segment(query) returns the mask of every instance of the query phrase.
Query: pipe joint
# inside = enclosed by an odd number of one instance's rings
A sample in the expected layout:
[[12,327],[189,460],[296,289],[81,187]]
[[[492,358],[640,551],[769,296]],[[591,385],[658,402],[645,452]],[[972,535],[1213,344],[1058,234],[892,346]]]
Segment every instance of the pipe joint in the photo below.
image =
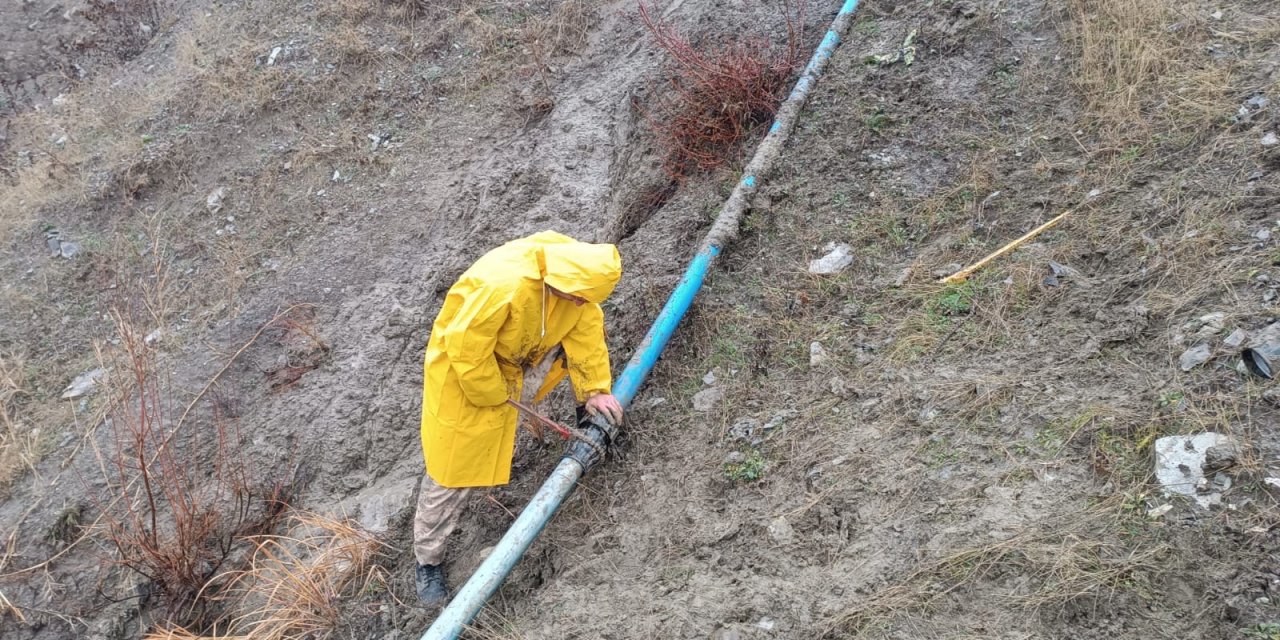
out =
[[576,460],[585,471],[603,460],[605,453],[612,442],[616,439],[619,429],[603,416],[582,415],[577,425],[580,432],[584,434],[586,440],[574,439],[567,449],[564,458]]

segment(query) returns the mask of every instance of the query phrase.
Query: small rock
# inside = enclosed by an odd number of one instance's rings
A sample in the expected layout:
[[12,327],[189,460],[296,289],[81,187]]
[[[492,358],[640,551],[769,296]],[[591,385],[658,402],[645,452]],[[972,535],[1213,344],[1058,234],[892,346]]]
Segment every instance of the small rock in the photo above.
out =
[[144,337],[144,343],[147,345],[151,345],[162,339],[167,333],[163,327],[154,330]]
[[1100,189],[1094,188],[1089,191],[1086,197],[1090,199],[1098,197],[1102,193]]
[[1265,228],[1258,231],[1253,236],[1260,241],[1265,242],[1269,241],[1271,236],[1271,231]]
[[790,541],[794,535],[794,530],[784,516],[778,516],[768,525],[768,532],[771,538],[780,543],[785,543]]
[[1209,15],[1214,20],[1222,20],[1224,14],[1222,10],[1216,10]]
[[717,377],[715,371],[713,370],[704,375],[702,379],[703,384],[707,386],[714,386],[717,381]]
[[1206,362],[1211,357],[1211,351],[1208,343],[1201,343],[1183,352],[1179,358],[1179,365],[1182,371],[1186,372]]
[[708,412],[716,409],[723,400],[724,396],[723,390],[717,387],[711,387],[698,392],[692,397],[692,406],[695,411],[704,412]]
[[1271,101],[1263,95],[1259,94],[1253,96],[1247,100],[1246,99],[1245,105],[1254,109],[1261,109],[1267,107]]
[[1226,347],[1234,349],[1240,347],[1247,338],[1247,333],[1241,328],[1237,328],[1224,339],[1223,343]]
[[756,627],[766,631],[771,631],[775,628],[776,622],[770,617],[766,616],[761,618],[760,622],[757,622]]
[[713,632],[710,637],[710,640],[743,640],[743,634],[735,629],[721,628]]
[[1149,518],[1157,519],[1165,515],[1174,508],[1172,504],[1164,504],[1148,510],[1146,514]]
[[278,46],[272,49],[268,56],[267,61],[268,66],[274,65],[278,57],[281,53],[284,47]]
[[81,245],[74,242],[60,242],[59,255],[65,259],[70,259],[76,255],[81,251]]
[[745,454],[739,451],[733,451],[726,455],[724,462],[725,465],[738,464],[745,462],[746,458]]
[[809,263],[809,273],[817,275],[833,275],[842,271],[853,263],[852,247],[846,244],[838,244],[824,256]]
[[1262,596],[1255,599],[1255,603],[1264,605],[1270,603],[1270,597]]
[[98,368],[83,373],[77,376],[64,390],[61,396],[62,399],[71,399],[87,395],[95,390],[98,380],[105,376],[106,370],[102,368]]
[[50,252],[51,257],[57,257],[61,255],[61,241],[56,237],[48,237],[46,241],[47,246]]
[[1239,446],[1234,443],[1227,443],[1209,447],[1205,452],[1205,460],[1202,467],[1205,475],[1228,469],[1238,464],[1243,454]]
[[207,196],[206,201],[206,209],[212,214],[217,214],[222,210],[224,201],[226,195],[226,191],[225,187],[218,187]]
[[1273,488],[1280,489],[1280,478],[1268,477],[1264,479],[1264,484]]
[[751,418],[743,418],[734,423],[728,430],[729,437],[747,442],[753,442],[761,430],[761,425],[758,420]]
[[815,341],[810,344],[810,368],[817,368],[822,366],[829,362],[830,356],[822,345],[819,342]]
[[1272,132],[1267,132],[1260,141],[1263,146],[1274,146],[1280,143],[1280,137],[1277,137],[1276,133]]

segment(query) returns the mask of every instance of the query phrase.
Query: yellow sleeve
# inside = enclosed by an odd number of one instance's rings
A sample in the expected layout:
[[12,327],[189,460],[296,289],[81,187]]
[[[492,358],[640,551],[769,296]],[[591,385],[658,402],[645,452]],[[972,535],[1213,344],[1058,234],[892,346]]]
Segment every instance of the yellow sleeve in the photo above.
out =
[[591,396],[601,393],[609,393],[611,388],[611,377],[609,355],[605,340],[603,311],[598,304],[589,303],[584,306],[579,320],[561,342],[567,358],[569,374],[578,402],[583,402]]
[[507,385],[495,357],[495,349],[498,333],[509,314],[509,299],[495,288],[481,284],[459,294],[464,297],[460,308],[445,328],[442,341],[450,364],[468,401],[477,407],[489,407],[503,404],[508,398]]

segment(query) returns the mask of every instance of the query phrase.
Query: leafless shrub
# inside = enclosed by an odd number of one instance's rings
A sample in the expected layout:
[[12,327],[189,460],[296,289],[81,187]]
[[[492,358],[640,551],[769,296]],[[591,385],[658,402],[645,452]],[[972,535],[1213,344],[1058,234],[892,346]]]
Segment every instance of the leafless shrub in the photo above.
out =
[[763,37],[742,38],[717,47],[698,46],[674,27],[655,18],[643,1],[639,5],[639,18],[671,61],[670,92],[649,111],[647,119],[665,153],[665,168],[672,177],[681,178],[694,172],[713,169],[725,163],[753,128],[770,120],[781,102],[786,81],[790,78],[800,60],[802,11],[798,6],[786,0],[782,5],[787,34],[786,43],[774,43]]

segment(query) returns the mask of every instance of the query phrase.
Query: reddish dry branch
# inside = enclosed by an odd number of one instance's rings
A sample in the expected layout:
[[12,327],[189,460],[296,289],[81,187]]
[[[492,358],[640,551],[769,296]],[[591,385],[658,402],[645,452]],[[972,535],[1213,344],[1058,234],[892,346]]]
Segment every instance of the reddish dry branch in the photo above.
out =
[[800,47],[798,29],[803,20],[800,10],[788,0],[783,0],[782,5],[788,35],[785,45],[778,45],[763,37],[747,38],[709,49],[699,48],[672,26],[655,18],[643,1],[639,5],[639,17],[671,61],[670,91],[644,115],[665,153],[664,167],[673,178],[682,178],[695,172],[714,169],[728,162],[755,127],[770,121],[782,99],[786,83],[796,69]]
[[95,501],[118,563],[152,580],[173,613],[192,601],[218,571],[238,540],[271,530],[290,496],[291,481],[283,477],[261,485],[244,460],[238,426],[214,405],[211,423],[186,442],[169,444],[171,415],[167,388],[155,350],[124,314],[115,314],[119,340],[119,368],[126,370],[129,380],[108,419],[113,445],[105,457],[106,494]]

